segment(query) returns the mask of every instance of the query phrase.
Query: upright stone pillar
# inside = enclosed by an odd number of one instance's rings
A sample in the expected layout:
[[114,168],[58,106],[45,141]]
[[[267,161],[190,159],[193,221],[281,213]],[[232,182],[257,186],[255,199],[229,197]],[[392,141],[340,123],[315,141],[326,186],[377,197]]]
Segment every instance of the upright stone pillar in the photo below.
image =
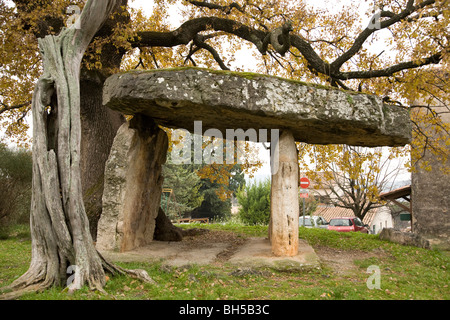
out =
[[154,239],[155,223],[159,211],[163,180],[162,173],[162,166],[165,162],[168,146],[168,138],[165,132],[158,127],[151,118],[140,115],[136,115],[130,122],[121,126],[114,141],[110,156],[106,164],[105,173],[105,189],[103,195],[103,212],[98,224],[97,243],[97,250],[107,250],[128,251],[149,243]]
[[298,254],[299,207],[298,192],[298,182],[299,174],[297,150],[293,134],[289,131],[282,131],[277,145],[275,145],[275,156],[273,161],[278,161],[276,164],[272,163],[272,168],[274,165],[276,169],[272,173],[271,196],[271,220],[269,232],[269,237],[271,242],[273,254],[277,256],[294,256]]

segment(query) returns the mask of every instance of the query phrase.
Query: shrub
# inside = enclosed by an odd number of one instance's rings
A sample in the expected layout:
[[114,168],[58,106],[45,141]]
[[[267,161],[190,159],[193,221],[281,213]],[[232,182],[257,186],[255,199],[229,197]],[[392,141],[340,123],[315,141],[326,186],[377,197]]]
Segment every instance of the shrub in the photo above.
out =
[[20,150],[15,150],[9,149],[5,144],[0,144],[0,194],[2,195],[0,198],[0,228],[5,228],[11,224],[28,222],[31,199],[32,165],[32,159],[30,151]]
[[237,195],[238,202],[241,207],[239,210],[239,216],[242,222],[248,225],[267,224],[269,223],[270,215],[270,199],[271,185],[270,180],[267,180],[244,186],[238,190]]

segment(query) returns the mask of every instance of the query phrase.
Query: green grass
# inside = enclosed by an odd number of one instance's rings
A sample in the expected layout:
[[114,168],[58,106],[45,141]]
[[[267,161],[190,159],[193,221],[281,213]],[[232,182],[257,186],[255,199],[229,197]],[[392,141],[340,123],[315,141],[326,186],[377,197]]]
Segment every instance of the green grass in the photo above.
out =
[[[355,269],[349,273],[338,272],[328,264],[323,264],[321,270],[312,270],[300,272],[275,272],[268,270],[240,275],[232,274],[237,268],[227,264],[202,266],[194,265],[177,268],[164,266],[163,262],[153,263],[119,263],[121,267],[133,269],[140,268],[147,271],[157,285],[143,283],[126,276],[114,277],[107,282],[105,289],[107,294],[90,291],[86,288],[69,295],[63,288],[53,288],[44,292],[25,295],[20,299],[47,300],[140,300],[144,299],[161,300],[192,300],[241,299],[274,300],[309,299],[313,300],[386,299],[450,299],[450,291],[448,287],[450,277],[448,273],[450,258],[447,252],[403,246],[379,240],[377,236],[354,233],[340,233],[326,230],[300,228],[300,238],[306,239],[313,247],[344,252],[377,253],[370,257],[355,260]],[[31,255],[30,251],[31,245],[29,230],[25,227],[14,227],[6,240],[0,240],[0,287],[9,284],[27,270]],[[242,237],[257,236],[267,236],[267,226],[244,226],[238,223],[223,223],[225,224],[194,225],[198,228],[233,231]],[[373,265],[379,266],[381,273],[381,289],[368,289],[366,283],[369,276],[367,268]]]

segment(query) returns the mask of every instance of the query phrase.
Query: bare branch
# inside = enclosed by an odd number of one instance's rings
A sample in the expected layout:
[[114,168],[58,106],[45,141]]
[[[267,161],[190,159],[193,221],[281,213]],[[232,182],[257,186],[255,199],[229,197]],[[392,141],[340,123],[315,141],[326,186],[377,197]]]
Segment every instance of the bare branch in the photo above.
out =
[[31,105],[31,101],[24,102],[26,103],[11,106],[7,105],[2,102],[0,102],[0,105],[3,107],[1,108],[0,109],[0,115],[4,113],[5,112],[13,110],[18,109]]
[[339,57],[331,64],[331,70],[335,73],[337,73],[344,63],[351,59],[362,47],[366,40],[374,33],[379,30],[385,29],[402,20],[406,18],[410,15],[418,10],[435,3],[435,0],[426,0],[419,4],[414,7],[414,0],[409,0],[407,4],[405,9],[398,14],[388,14],[385,10],[384,16],[390,19],[380,22],[380,27],[378,28],[368,27],[362,31],[356,39],[354,43],[351,48]]
[[393,74],[403,70],[412,69],[431,64],[438,64],[442,60],[443,54],[440,52],[426,58],[412,61],[404,62],[394,65],[384,69],[377,70],[361,71],[339,72],[332,76],[342,80],[355,79],[366,79],[378,77],[388,77],[393,75]]
[[198,7],[204,7],[210,9],[219,10],[223,12],[227,15],[230,14],[232,9],[234,8],[242,13],[244,12],[244,8],[235,2],[232,3],[226,6],[222,6],[217,4],[201,1],[189,0],[188,2]]
[[205,49],[210,52],[215,60],[219,65],[222,70],[230,70],[225,64],[216,50],[211,46],[204,42],[204,37],[201,35],[197,34],[194,38],[194,43],[197,47]]

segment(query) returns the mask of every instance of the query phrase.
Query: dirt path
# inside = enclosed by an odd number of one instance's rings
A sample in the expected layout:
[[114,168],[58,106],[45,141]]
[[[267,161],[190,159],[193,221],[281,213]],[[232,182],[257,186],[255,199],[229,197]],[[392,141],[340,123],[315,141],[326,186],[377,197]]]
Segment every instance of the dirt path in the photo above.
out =
[[[384,256],[384,254],[380,252],[366,252],[358,250],[341,250],[324,246],[312,246],[315,252],[323,263],[330,267],[338,274],[347,274],[357,269],[357,267],[354,263],[355,260],[362,260],[367,258]],[[214,243],[225,243],[227,248],[218,254],[215,261],[217,263],[222,263],[228,260],[246,241],[245,239],[232,232],[222,231],[211,231],[206,234],[188,237],[185,237],[184,240],[188,246],[206,247]]]
[[332,268],[336,274],[350,274],[358,268],[354,263],[355,260],[361,260],[373,257],[380,257],[385,255],[380,252],[366,252],[358,250],[341,250],[324,246],[314,246],[314,250],[324,264]]
[[144,247],[122,253],[107,251],[101,252],[104,257],[112,261],[129,262],[155,262],[164,260],[166,264],[174,266],[182,266],[192,264],[212,264],[223,263],[229,259],[239,247],[245,243],[245,239],[232,232],[224,231],[211,231],[203,229],[191,230],[191,235],[185,235],[182,241],[178,242],[173,242],[155,241]]

